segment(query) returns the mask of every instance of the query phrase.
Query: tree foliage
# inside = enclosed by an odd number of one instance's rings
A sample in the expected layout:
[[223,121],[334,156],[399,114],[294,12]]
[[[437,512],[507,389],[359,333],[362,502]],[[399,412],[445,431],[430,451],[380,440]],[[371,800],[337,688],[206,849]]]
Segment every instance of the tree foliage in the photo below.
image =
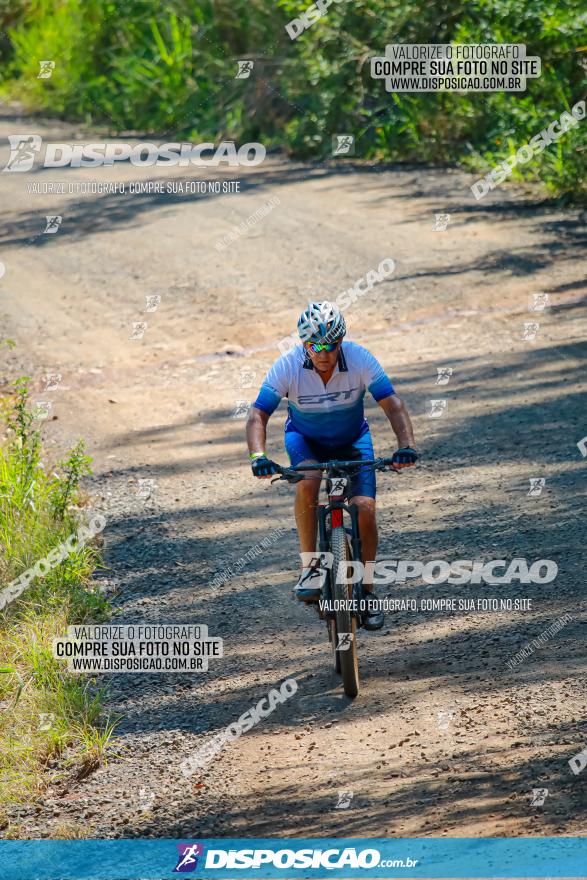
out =
[[[129,130],[205,139],[234,138],[284,147],[297,157],[320,159],[329,156],[332,134],[354,132],[358,158],[442,164],[459,162],[484,172],[585,96],[585,66],[587,62],[587,17],[582,0],[485,0],[349,0],[331,5],[321,19],[292,41],[284,25],[310,5],[304,0],[204,0],[176,0],[158,5],[148,0],[22,0],[20,5],[0,0],[0,15],[10,39],[11,56],[5,72],[12,93],[36,108],[43,108],[72,119],[104,123],[114,132]],[[485,93],[387,94],[382,81],[371,78],[369,58],[382,54],[387,43],[526,43],[528,55],[540,55],[543,75],[529,81],[525,93]],[[543,181],[554,193],[577,195],[584,182],[584,125],[575,128],[516,173]],[[255,67],[249,79],[235,79],[238,59],[254,59]],[[38,60],[51,59],[57,63],[51,79],[37,79]]]

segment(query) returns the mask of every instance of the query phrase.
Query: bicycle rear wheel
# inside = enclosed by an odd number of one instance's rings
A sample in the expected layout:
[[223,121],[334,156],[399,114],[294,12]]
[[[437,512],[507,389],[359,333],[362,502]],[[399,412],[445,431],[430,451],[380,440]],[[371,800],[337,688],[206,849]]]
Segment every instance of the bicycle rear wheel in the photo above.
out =
[[[345,562],[349,559],[349,549],[344,527],[338,526],[331,530],[331,545],[333,557],[332,564],[332,596],[341,606],[335,612],[336,631],[334,643],[335,651],[339,658],[344,691],[347,696],[353,698],[357,696],[359,689],[358,655],[356,641],[356,618],[345,605],[352,597],[352,584],[338,583],[339,564],[342,564],[341,572],[346,570]],[[336,651],[337,642],[341,641],[341,635],[345,638],[344,633],[351,643],[345,649]]]

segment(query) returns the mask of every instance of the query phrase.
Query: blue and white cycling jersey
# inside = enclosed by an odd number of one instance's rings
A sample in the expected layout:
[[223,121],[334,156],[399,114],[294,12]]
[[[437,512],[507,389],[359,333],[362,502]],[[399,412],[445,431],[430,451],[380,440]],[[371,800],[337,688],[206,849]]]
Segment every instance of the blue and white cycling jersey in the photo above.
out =
[[338,362],[333,374],[326,386],[301,344],[280,357],[270,369],[262,385],[254,406],[270,415],[278,406],[282,397],[288,397],[288,417],[285,430],[295,430],[318,443],[343,445],[355,441],[368,427],[364,414],[364,398],[367,388],[377,402],[395,393],[391,381],[375,357],[364,347],[354,342],[344,341],[339,348]]

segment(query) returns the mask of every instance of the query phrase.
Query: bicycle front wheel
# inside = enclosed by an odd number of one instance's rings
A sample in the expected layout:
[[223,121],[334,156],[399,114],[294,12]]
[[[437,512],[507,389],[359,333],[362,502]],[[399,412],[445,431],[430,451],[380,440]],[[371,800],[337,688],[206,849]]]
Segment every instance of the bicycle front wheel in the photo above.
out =
[[340,660],[340,668],[345,694],[351,698],[356,697],[359,691],[358,657],[356,639],[356,617],[351,613],[348,600],[352,600],[352,584],[339,583],[338,573],[340,564],[340,573],[346,572],[346,562],[350,557],[347,539],[344,527],[340,526],[332,529],[331,534],[331,547],[333,556],[332,567],[332,596],[335,601],[336,631],[338,642],[337,648]]

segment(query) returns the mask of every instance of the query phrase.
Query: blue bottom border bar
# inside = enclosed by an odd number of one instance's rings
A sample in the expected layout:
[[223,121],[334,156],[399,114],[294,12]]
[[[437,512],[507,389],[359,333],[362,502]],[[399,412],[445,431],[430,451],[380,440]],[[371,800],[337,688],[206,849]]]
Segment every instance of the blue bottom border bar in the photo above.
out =
[[0,841],[0,880],[159,880],[176,877],[234,879],[241,877],[251,880],[258,878],[370,878],[587,878],[587,838],[550,837],[546,838],[455,838],[366,838],[352,839],[336,838],[206,839],[58,840]]

